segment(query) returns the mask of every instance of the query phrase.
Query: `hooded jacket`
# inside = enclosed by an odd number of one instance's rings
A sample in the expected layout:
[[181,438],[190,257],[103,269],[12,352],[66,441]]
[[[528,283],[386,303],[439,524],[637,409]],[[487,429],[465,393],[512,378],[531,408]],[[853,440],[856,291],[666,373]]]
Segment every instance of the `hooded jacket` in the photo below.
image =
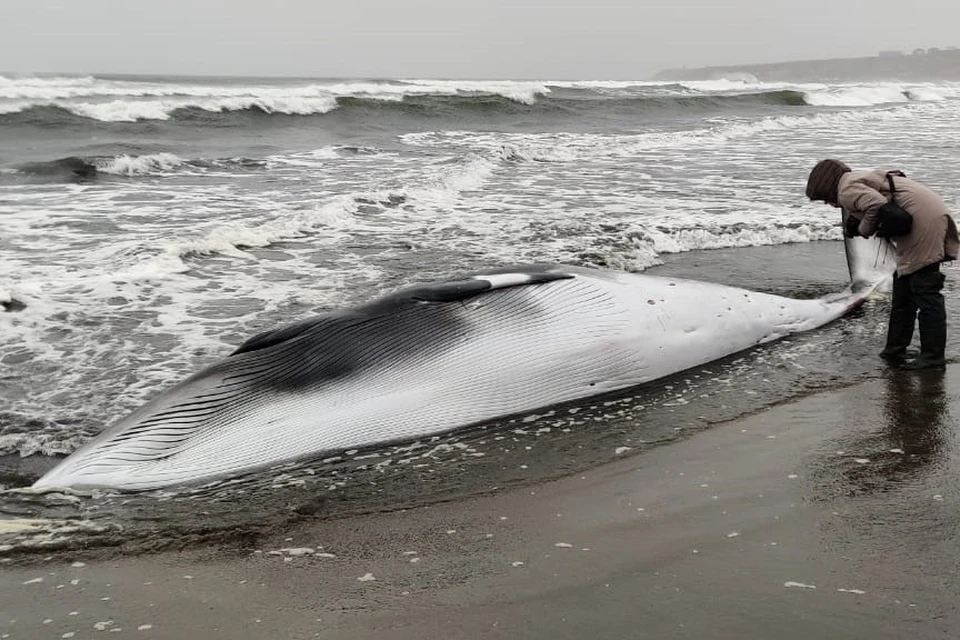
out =
[[[896,249],[898,275],[905,276],[931,264],[957,259],[960,248],[960,240],[956,225],[944,201],[937,194],[921,183],[909,178],[895,175],[893,179],[897,204],[912,214],[913,222],[910,233],[893,239]],[[849,214],[860,220],[859,234],[869,237],[877,231],[877,211],[890,200],[890,192],[885,171],[879,170],[846,172],[840,179],[838,190],[838,204]]]

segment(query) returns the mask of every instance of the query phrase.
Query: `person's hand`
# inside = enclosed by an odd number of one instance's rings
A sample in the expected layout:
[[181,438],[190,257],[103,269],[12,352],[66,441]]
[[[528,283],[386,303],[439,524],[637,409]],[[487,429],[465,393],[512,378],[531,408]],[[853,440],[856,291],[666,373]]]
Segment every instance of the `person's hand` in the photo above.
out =
[[860,220],[849,214],[844,224],[844,236],[847,238],[852,238],[860,236],[859,230]]

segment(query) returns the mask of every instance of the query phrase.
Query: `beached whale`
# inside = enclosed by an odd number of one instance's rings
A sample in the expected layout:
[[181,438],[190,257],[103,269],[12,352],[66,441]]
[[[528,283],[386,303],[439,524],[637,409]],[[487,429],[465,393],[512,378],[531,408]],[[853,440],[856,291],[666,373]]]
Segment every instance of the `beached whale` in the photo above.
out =
[[34,487],[108,488],[141,490],[212,479],[331,451],[425,436],[496,418],[645,383],[787,335],[825,325],[856,307],[893,272],[892,254],[873,240],[846,241],[852,285],[842,292],[818,299],[799,300],[697,281],[559,266],[515,268],[406,289],[354,309],[324,315],[252,337],[226,358],[181,382],[96,436],[36,482]]

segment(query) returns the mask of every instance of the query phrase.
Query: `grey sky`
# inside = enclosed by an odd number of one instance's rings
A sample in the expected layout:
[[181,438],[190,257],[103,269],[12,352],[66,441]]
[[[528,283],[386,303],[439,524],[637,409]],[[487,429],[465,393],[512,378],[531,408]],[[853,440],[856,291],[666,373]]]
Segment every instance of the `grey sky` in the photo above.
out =
[[955,0],[873,0],[869,3],[852,0],[687,0],[615,2],[608,0],[348,0],[0,0],[0,71],[31,72],[135,73],[482,78],[542,78],[641,79],[664,67],[876,54],[877,50],[960,45],[960,3]]

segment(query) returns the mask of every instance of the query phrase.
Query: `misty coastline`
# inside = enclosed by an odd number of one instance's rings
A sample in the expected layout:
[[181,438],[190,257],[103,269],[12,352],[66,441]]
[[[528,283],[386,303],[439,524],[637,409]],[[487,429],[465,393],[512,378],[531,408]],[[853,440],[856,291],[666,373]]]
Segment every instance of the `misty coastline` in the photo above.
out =
[[679,81],[748,78],[763,82],[845,82],[900,81],[926,82],[941,81],[960,81],[960,49],[953,48],[943,49],[917,49],[913,52],[887,51],[868,57],[804,60],[773,63],[674,68],[660,70],[652,78],[657,81]]

